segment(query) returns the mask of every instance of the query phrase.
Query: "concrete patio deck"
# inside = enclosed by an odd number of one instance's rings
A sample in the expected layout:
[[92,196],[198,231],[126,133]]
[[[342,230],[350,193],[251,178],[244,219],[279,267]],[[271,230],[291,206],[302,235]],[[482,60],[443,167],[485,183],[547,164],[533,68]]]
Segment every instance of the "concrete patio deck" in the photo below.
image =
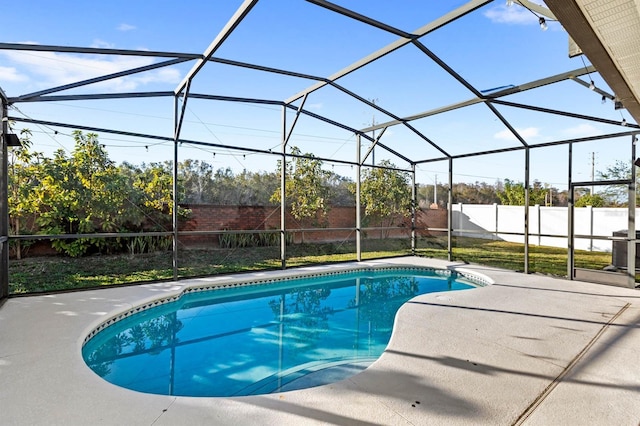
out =
[[[330,424],[353,425],[432,425],[436,424],[547,425],[640,425],[640,291],[419,258],[403,258],[364,263],[369,264],[414,264],[474,271],[490,278],[495,284],[467,291],[421,295],[404,305],[398,313],[391,342],[382,357],[363,372],[339,383],[303,390],[259,396],[230,398],[194,398],[151,395],[123,389],[102,380],[83,363],[80,348],[89,331],[116,310],[123,310],[144,300],[177,291],[202,279],[9,299],[0,309],[0,425],[197,425],[201,424],[240,425]],[[255,273],[260,277],[279,272]]]

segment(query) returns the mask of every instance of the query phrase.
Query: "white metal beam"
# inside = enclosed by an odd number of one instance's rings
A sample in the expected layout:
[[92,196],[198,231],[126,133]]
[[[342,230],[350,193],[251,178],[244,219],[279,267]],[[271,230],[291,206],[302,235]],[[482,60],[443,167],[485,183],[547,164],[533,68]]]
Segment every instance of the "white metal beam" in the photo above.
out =
[[[587,67],[574,70],[530,82],[499,91],[486,96],[488,99],[495,99],[516,93],[525,91],[581,76],[590,72],[595,72],[595,68],[589,66]],[[480,103],[486,100],[476,97],[471,99],[452,104],[402,118],[401,120],[394,120],[361,129],[359,130],[365,133],[380,129],[388,126],[392,126],[435,115],[446,112]]]
[[[345,76],[354,71],[412,42],[412,39],[404,38],[400,39],[388,45],[369,55],[328,77],[327,81],[319,82],[301,91],[284,101],[288,104],[294,102],[305,95],[313,92],[340,78]],[[448,13],[426,25],[413,32],[412,35],[418,38],[423,36],[491,2],[493,0],[472,0],[464,5]]]
[[530,10],[536,13],[545,17],[554,20],[558,20],[555,16],[552,11],[547,8],[527,0],[514,0],[514,3],[518,3]]
[[206,50],[202,58],[200,58],[173,92],[177,95],[183,91],[187,86],[188,82],[190,82],[212,56],[215,52],[224,42],[228,38],[232,32],[248,14],[253,7],[257,4],[258,0],[245,0],[242,4],[209,46]]

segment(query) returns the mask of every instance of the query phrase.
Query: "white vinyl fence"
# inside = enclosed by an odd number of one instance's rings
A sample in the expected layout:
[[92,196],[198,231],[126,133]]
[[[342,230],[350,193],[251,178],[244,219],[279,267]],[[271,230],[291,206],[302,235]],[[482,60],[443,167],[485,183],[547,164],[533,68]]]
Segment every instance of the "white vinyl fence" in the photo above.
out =
[[[524,243],[524,206],[483,205],[467,204],[454,204],[453,209],[453,221],[454,235],[492,239],[498,239],[513,242]],[[568,230],[568,207],[547,207],[536,205],[529,207],[529,244],[567,248],[568,244],[567,240]],[[575,207],[574,212],[575,235],[591,235],[601,237],[612,237],[614,232],[622,231],[626,233],[628,226],[628,208],[611,208]],[[582,239],[575,238],[576,249],[611,252],[612,248],[612,241],[586,238]],[[636,218],[640,212],[640,208],[636,213]]]

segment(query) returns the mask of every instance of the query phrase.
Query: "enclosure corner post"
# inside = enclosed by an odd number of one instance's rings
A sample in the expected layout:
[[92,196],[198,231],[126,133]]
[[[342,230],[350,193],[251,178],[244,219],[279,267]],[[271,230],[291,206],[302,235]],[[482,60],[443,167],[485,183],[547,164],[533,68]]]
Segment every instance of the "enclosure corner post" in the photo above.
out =
[[280,186],[280,248],[281,268],[286,270],[286,192],[286,149],[287,139],[286,116],[286,106],[282,106],[282,148]]
[[355,201],[356,205],[356,251],[357,261],[362,261],[361,244],[361,137],[358,133],[357,138],[357,151],[356,156],[357,166],[356,189],[356,197]]
[[453,216],[453,158],[449,158],[448,185],[448,212],[447,219],[448,224],[447,237],[447,251],[448,249],[447,257],[448,261],[453,261],[452,244]]
[[574,191],[572,179],[572,157],[573,153],[572,149],[573,145],[569,142],[568,149],[568,210],[567,208],[568,216],[568,239],[567,237],[568,245],[567,270],[568,279],[573,280],[575,276],[574,271]]
[[524,189],[525,195],[524,204],[524,273],[529,275],[529,214],[530,202],[529,198],[530,192],[530,150],[529,146],[526,146],[525,151],[525,166]]
[[636,215],[636,164],[636,144],[637,136],[632,134],[631,172],[631,176],[628,188],[628,231],[627,254],[627,266],[628,285],[631,289],[635,287],[636,258],[637,245],[635,217]]
[[412,165],[412,187],[411,198],[412,196],[411,205],[411,251],[412,255],[416,256],[416,217],[418,209],[417,208],[417,194],[416,177],[415,162]]
[[[178,280],[178,144],[179,138],[181,117],[179,113],[179,97],[177,94],[174,98],[174,118],[175,122],[174,133],[174,148],[173,157],[172,180],[172,264],[172,270],[173,280]],[[184,102],[186,103],[186,93]]]
[[[7,147],[8,121],[8,104],[6,98],[2,96],[2,111],[1,115],[2,121],[1,129],[2,137],[2,144],[0,152],[0,301],[9,295],[9,226],[8,197],[8,151]],[[5,95],[1,91],[1,95]]]

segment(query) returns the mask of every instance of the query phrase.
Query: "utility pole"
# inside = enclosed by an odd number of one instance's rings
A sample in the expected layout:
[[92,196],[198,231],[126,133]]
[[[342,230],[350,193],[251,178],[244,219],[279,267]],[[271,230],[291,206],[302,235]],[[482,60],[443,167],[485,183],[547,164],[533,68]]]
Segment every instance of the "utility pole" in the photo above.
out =
[[[593,182],[595,179],[595,152],[591,152],[591,181]],[[591,196],[595,195],[594,194],[594,187],[592,184],[591,189]]]
[[434,184],[434,203],[437,207],[437,174],[435,175]]

